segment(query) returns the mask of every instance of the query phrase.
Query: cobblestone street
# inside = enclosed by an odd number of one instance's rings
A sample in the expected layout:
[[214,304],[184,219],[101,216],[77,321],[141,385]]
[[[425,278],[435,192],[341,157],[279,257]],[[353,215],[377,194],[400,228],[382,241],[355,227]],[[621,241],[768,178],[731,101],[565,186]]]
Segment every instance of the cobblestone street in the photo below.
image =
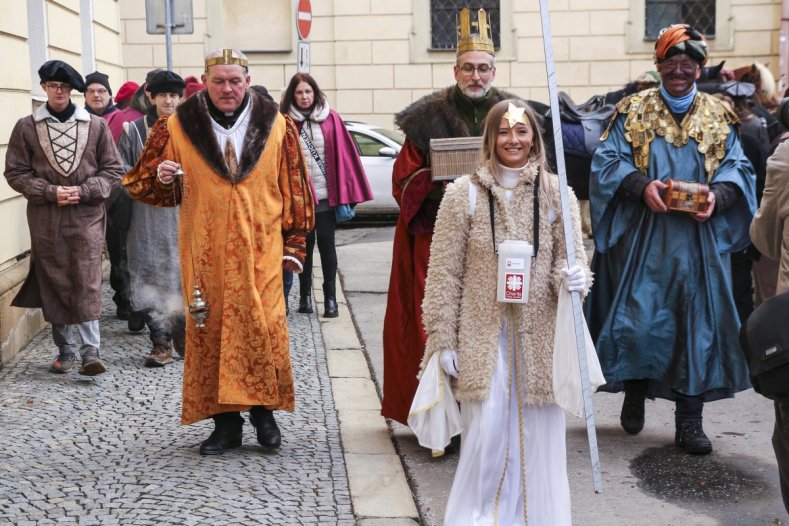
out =
[[[42,332],[0,372],[0,524],[46,524],[59,523],[139,525],[168,524],[354,524],[354,520],[345,465],[320,328],[316,316],[289,315],[293,367],[296,381],[296,413],[276,412],[283,435],[282,449],[269,455],[256,443],[253,427],[246,422],[243,447],[217,457],[201,457],[197,448],[213,429],[210,420],[191,426],[180,426],[182,361],[154,370],[142,366],[149,349],[148,331],[137,334],[128,333],[126,323],[114,318],[114,306],[105,289],[104,314],[101,321],[102,357],[109,368],[105,374],[91,378],[78,375],[76,369],[65,375],[54,375],[47,370],[56,353],[49,329]],[[291,308],[294,313],[298,295],[295,289],[291,295]]]

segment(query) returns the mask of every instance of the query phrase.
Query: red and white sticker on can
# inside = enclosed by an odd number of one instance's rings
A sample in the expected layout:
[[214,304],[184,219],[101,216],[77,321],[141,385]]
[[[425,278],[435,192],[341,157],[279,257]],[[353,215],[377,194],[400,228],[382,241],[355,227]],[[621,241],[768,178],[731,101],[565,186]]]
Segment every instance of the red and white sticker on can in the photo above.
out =
[[524,281],[524,273],[505,273],[505,298],[508,300],[519,300],[523,299],[524,287],[523,289]]

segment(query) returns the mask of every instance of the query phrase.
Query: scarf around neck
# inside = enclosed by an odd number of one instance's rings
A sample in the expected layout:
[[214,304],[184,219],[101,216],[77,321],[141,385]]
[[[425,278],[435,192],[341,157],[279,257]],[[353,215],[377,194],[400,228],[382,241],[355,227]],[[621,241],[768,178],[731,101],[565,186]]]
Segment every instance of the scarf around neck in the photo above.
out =
[[693,102],[697,92],[696,84],[694,82],[692,90],[688,94],[681,98],[673,97],[665,88],[663,84],[660,85],[660,91],[661,95],[671,111],[677,115],[683,115],[689,110]]

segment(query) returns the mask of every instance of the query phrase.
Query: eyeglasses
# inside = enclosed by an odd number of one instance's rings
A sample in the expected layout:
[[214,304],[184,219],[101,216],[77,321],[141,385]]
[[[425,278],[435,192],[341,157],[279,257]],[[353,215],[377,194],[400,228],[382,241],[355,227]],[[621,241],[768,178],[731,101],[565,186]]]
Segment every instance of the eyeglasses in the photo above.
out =
[[480,76],[485,75],[490,73],[493,67],[487,64],[482,64],[477,66],[467,63],[460,67],[460,69],[464,74],[469,75],[473,75],[474,71],[478,72]]
[[72,86],[70,84],[66,83],[47,82],[45,84],[46,88],[58,92],[56,91],[68,92],[72,90]]
[[103,95],[108,93],[107,89],[100,88],[102,89],[87,89],[87,94],[92,95]]

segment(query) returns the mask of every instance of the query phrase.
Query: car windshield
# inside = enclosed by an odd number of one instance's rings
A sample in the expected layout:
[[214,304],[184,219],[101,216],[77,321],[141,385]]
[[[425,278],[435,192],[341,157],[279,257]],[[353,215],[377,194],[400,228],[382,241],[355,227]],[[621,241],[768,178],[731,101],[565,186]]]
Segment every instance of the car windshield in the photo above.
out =
[[405,138],[402,134],[389,130],[381,128],[374,128],[371,130],[390,139],[398,144],[402,146],[404,142]]

